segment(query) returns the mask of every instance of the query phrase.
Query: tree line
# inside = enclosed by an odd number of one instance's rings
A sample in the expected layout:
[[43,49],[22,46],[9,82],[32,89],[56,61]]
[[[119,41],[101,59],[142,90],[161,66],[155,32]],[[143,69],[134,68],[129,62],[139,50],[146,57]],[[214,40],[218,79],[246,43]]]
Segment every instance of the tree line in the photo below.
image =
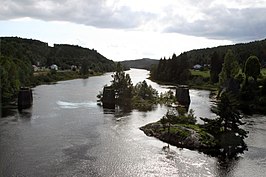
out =
[[153,80],[167,82],[175,83],[180,84],[186,84],[190,76],[189,67],[190,67],[189,62],[189,60],[187,56],[187,53],[181,53],[177,58],[176,54],[173,54],[172,58],[169,58],[168,60],[165,58],[160,60],[158,65],[154,65],[151,70],[151,77]]

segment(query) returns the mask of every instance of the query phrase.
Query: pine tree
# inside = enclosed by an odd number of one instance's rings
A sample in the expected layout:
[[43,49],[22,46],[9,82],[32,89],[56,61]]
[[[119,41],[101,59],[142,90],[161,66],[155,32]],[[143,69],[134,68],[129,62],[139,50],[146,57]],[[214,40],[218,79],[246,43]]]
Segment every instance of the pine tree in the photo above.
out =
[[217,83],[219,80],[219,73],[221,72],[222,68],[222,62],[223,62],[222,60],[216,51],[212,54],[211,59],[211,65],[210,72],[211,82],[213,83]]
[[257,81],[257,79],[260,74],[260,66],[261,68],[259,60],[256,56],[250,56],[247,60],[245,64],[244,72],[246,76],[246,82],[248,79],[248,77],[253,77],[254,80]]
[[[116,71],[112,77],[113,77],[112,83],[111,87],[112,86],[116,93],[118,101],[118,103],[126,104],[128,104],[133,95],[132,93],[133,91],[133,85],[130,77],[129,74],[125,74],[125,73],[120,62],[117,65]],[[123,100],[123,103],[122,102]]]
[[229,49],[226,54],[225,56],[223,65],[221,73],[219,75],[219,84],[224,87],[229,80],[234,78],[239,72],[239,67],[238,62],[233,52]]
[[213,120],[205,118],[201,118],[205,123],[205,127],[209,133],[215,137],[217,141],[216,143],[217,149],[221,150],[221,154],[225,157],[229,157],[230,158],[235,157],[238,153],[242,153],[247,147],[243,139],[247,137],[247,132],[240,127],[240,126],[245,124],[241,121],[242,117],[238,109],[238,102],[234,95],[229,92],[224,92],[221,96],[220,100],[217,105],[213,110],[219,117]]

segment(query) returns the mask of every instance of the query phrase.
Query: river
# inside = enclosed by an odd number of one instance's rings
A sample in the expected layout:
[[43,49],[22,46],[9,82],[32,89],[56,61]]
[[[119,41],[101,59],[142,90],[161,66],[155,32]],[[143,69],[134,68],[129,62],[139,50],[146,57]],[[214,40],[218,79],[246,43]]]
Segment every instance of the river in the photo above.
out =
[[[158,105],[154,110],[146,112],[133,111],[128,113],[106,110],[96,104],[96,96],[105,84],[109,84],[111,79],[111,72],[101,76],[59,82],[53,85],[43,85],[33,88],[34,103],[32,108],[19,113],[15,109],[8,115],[0,119],[0,176],[7,177],[14,176],[37,177],[48,176],[69,177],[75,176],[79,177],[88,176],[119,176],[123,177],[132,176],[190,176],[265,176],[266,172],[266,117],[259,115],[245,118],[246,124],[244,128],[249,131],[249,136],[246,140],[249,149],[236,160],[226,163],[221,163],[215,158],[193,151],[170,146],[170,149],[164,148],[168,145],[156,139],[145,135],[139,128],[145,124],[159,120],[167,111],[167,107]],[[196,117],[216,117],[210,110],[212,103],[209,97],[210,92],[202,90],[190,90],[191,100],[190,108],[194,109]],[[126,73],[129,73],[134,84],[145,79],[150,84],[160,92],[164,92],[169,89],[165,86],[159,85],[147,79],[148,71],[136,69],[132,69]]]

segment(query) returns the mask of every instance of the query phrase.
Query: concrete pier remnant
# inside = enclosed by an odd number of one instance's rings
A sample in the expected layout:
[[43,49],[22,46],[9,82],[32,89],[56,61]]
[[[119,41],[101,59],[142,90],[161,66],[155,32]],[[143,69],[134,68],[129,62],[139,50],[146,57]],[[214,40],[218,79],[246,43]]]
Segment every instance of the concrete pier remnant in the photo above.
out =
[[115,107],[115,92],[113,88],[109,86],[105,86],[103,90],[103,95],[102,99],[103,107],[105,108],[114,109]]
[[191,99],[190,101],[189,89],[187,85],[178,85],[176,88],[176,98],[179,104],[184,106],[187,107],[190,105]]
[[18,95],[18,108],[19,110],[26,109],[31,107],[33,103],[33,99],[32,92],[31,88],[25,87],[21,88],[20,89]]

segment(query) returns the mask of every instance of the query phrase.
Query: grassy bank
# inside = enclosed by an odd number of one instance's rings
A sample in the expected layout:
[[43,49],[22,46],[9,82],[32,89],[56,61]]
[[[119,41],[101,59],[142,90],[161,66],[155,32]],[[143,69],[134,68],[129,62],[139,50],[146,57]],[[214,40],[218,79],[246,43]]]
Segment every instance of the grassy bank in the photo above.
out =
[[[205,71],[193,70],[191,69],[190,71],[191,75],[190,80],[188,82],[189,87],[193,89],[208,90],[213,91],[217,91],[219,89],[218,84],[214,84],[210,83],[210,71]],[[177,86],[178,84],[171,82],[167,82],[155,80],[150,77],[149,78],[149,79],[159,84],[164,85],[172,85]]]
[[86,75],[82,75],[78,72],[76,71],[72,71],[68,70],[70,71],[56,71],[38,72],[34,73],[34,74],[31,81],[31,86],[35,86],[43,84],[48,84],[55,83],[59,81],[69,80],[81,78],[88,78],[88,77],[101,75],[104,73],[94,72],[90,72],[90,73]]

